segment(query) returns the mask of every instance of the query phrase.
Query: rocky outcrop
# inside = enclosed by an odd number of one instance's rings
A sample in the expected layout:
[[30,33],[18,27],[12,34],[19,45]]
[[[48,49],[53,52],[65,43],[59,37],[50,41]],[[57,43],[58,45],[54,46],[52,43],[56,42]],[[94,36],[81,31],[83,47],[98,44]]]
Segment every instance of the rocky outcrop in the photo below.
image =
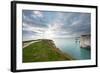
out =
[[90,48],[91,46],[91,35],[81,35],[80,40],[80,47],[83,48]]

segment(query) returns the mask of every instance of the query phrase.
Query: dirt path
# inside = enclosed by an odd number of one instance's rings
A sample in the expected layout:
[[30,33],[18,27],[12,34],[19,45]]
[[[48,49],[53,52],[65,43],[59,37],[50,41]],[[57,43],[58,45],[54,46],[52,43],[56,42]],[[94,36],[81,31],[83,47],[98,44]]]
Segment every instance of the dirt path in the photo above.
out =
[[30,42],[23,46],[24,49],[26,47],[33,43],[34,43],[39,41],[33,41],[31,42]]

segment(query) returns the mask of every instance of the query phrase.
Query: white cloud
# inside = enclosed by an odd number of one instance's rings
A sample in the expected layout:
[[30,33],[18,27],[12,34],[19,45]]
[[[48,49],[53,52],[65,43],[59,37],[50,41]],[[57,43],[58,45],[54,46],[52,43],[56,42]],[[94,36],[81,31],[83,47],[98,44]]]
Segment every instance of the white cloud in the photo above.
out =
[[71,25],[72,26],[76,26],[80,25],[81,21],[82,20],[76,20],[78,21],[74,21]]
[[[34,15],[32,16],[36,17],[43,17],[43,16],[42,12],[38,11],[33,11],[33,13]],[[36,15],[37,16],[35,16],[35,15]]]
[[64,24],[60,22],[55,22],[51,23],[48,27],[50,28],[47,29],[50,29],[54,31],[58,31],[62,29],[62,27]]
[[29,25],[23,22],[23,28],[25,27],[29,28],[27,27],[31,27]]
[[29,24],[23,23],[23,26],[25,26],[26,28],[23,27],[23,32],[24,31],[32,31],[38,33],[36,34],[40,34],[44,33],[45,30],[46,32],[47,28],[35,27],[30,26]]

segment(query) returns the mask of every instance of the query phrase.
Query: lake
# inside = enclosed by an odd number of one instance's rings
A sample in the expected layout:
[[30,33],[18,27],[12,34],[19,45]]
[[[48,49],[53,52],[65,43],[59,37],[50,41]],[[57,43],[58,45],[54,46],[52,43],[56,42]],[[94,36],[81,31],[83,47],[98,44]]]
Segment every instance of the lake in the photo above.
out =
[[81,60],[90,59],[91,57],[91,50],[87,48],[80,48],[79,40],[75,41],[77,40],[74,38],[65,38],[63,39],[53,39],[54,42],[57,48],[58,48],[64,53],[66,53],[70,55],[77,60]]

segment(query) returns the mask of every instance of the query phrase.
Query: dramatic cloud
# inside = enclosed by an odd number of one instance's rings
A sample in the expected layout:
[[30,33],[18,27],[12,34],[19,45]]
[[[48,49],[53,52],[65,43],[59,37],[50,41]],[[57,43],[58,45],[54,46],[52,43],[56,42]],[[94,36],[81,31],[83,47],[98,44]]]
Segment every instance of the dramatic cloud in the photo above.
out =
[[90,13],[86,13],[70,12],[62,12],[42,11],[27,10],[23,10],[23,23],[22,21],[23,25],[23,37],[24,41],[26,39],[31,39],[46,38],[60,38],[75,37],[79,37],[80,35],[89,34],[90,34],[91,28],[91,15]]

